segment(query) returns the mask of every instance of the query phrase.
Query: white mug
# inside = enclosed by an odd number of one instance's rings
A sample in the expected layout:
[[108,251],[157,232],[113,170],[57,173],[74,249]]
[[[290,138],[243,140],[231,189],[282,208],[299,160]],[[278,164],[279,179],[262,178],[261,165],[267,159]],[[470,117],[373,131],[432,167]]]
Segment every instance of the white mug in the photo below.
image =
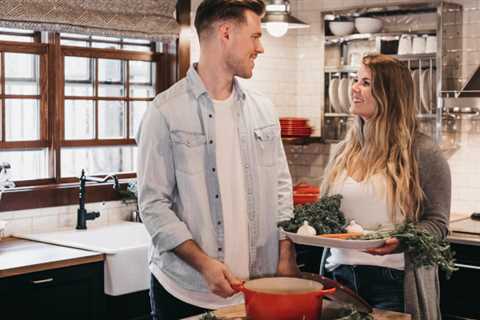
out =
[[408,35],[403,35],[400,37],[398,51],[398,55],[411,54],[412,52],[412,46],[411,37]]
[[412,53],[414,54],[418,54],[425,53],[426,45],[426,39],[422,36],[416,36],[413,38],[412,45]]
[[426,38],[426,44],[425,53],[435,53],[437,49],[437,37],[435,36],[428,35]]

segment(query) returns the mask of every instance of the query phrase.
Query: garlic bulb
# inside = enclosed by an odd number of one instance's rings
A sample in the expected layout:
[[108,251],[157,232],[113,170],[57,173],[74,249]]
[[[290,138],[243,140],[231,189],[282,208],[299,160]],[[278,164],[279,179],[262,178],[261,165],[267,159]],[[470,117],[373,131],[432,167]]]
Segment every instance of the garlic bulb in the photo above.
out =
[[346,228],[346,229],[348,233],[359,232],[364,232],[364,231],[363,227],[355,222],[355,220],[351,220],[349,224]]
[[309,225],[308,221],[304,221],[302,226],[297,230],[297,234],[301,235],[310,236],[314,236],[316,235],[316,231],[315,228]]

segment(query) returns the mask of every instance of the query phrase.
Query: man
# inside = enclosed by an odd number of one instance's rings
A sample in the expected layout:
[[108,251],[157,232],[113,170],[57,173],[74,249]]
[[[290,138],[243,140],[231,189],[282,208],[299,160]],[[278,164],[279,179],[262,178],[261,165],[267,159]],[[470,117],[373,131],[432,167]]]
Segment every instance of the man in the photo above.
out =
[[197,9],[195,26],[199,35],[201,52],[199,63],[191,67],[186,77],[156,97],[144,116],[137,138],[138,146],[138,170],[139,204],[143,221],[152,238],[150,265],[152,276],[150,293],[153,319],[176,319],[200,313],[206,309],[214,309],[242,302],[242,296],[234,292],[231,285],[242,279],[266,276],[295,274],[297,270],[293,245],[289,240],[280,240],[276,222],[292,218],[291,180],[280,136],[280,127],[271,102],[263,96],[245,89],[234,77],[251,78],[256,57],[264,51],[260,41],[261,33],[261,20],[265,7],[263,0],[204,0]]

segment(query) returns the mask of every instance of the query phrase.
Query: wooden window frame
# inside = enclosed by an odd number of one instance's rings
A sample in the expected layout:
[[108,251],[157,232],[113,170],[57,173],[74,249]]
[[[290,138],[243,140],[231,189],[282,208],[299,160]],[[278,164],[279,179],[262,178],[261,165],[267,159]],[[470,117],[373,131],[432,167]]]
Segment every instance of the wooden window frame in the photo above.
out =
[[[48,110],[46,114],[48,124],[46,129],[48,133],[49,163],[50,169],[56,178],[17,182],[17,188],[4,192],[0,201],[0,211],[11,211],[69,205],[78,203],[78,179],[67,179],[63,184],[60,180],[60,168],[57,162],[60,156],[61,136],[59,130],[62,119],[59,118],[58,109],[63,107],[63,97],[59,97],[56,91],[63,86],[63,75],[57,72],[61,54],[60,35],[56,33],[50,33],[47,48],[48,92]],[[179,38],[174,45],[164,44],[159,58],[160,62],[156,69],[156,79],[157,91],[161,92],[169,87],[179,79],[184,77],[190,64],[190,38],[188,33],[180,33]],[[94,202],[120,200],[120,195],[109,185],[91,185],[87,184],[87,202]],[[177,21],[181,28],[190,28],[191,0],[177,0]],[[40,43],[40,32],[34,32],[35,42]],[[10,43],[21,47],[26,44],[30,45],[32,43],[14,42]],[[125,174],[120,178],[133,178],[135,174]],[[122,179],[120,184],[125,187],[127,181]],[[0,45],[5,44],[3,40]]]
[[[25,141],[0,144],[0,148],[18,149],[47,147],[49,151],[49,170],[52,174],[53,178],[22,181],[15,181],[17,188],[4,191],[0,203],[0,211],[11,211],[76,204],[78,200],[78,178],[60,178],[60,151],[62,147],[81,147],[135,145],[134,139],[105,139],[93,141],[86,141],[64,140],[63,126],[64,90],[64,74],[63,63],[64,56],[78,56],[111,59],[151,61],[156,62],[155,83],[157,93],[166,89],[178,79],[175,71],[177,58],[169,44],[163,44],[162,53],[154,53],[108,49],[77,47],[60,45],[60,35],[52,32],[49,36],[49,44],[0,41],[0,50],[7,48],[16,52],[36,52],[40,49],[44,60],[41,64],[43,73],[41,88],[47,91],[45,102],[45,109],[41,109],[42,125],[42,136],[46,140],[31,142]],[[108,184],[87,184],[87,202],[121,200],[120,195]],[[130,179],[137,177],[135,173],[123,173],[118,175],[120,179],[121,187],[125,188]],[[132,98],[139,101],[153,100],[153,98]],[[110,100],[103,97],[99,100]],[[120,100],[115,97],[111,100]],[[130,131],[126,131],[127,137]]]

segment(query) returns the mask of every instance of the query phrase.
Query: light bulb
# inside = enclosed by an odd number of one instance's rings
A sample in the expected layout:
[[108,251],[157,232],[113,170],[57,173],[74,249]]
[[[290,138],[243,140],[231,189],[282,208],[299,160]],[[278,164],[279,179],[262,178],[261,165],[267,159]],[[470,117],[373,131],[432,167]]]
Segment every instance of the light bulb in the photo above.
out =
[[266,22],[266,27],[267,31],[271,36],[276,37],[281,37],[287,33],[288,29],[288,23],[284,22],[268,22],[267,24]]

